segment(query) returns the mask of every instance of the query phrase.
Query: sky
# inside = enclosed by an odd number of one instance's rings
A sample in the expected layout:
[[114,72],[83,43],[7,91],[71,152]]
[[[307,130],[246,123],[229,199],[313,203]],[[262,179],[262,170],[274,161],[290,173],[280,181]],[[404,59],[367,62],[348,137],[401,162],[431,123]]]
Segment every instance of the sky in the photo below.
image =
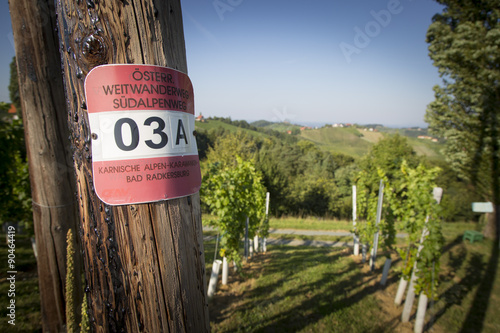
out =
[[[431,0],[187,0],[181,0],[189,77],[194,85],[195,112],[205,116],[230,117],[234,120],[248,120],[289,121],[297,124],[314,125],[339,123],[380,124],[391,127],[428,126],[424,121],[426,107],[434,98],[432,87],[442,82],[429,57],[425,36],[433,15],[442,11],[442,6]],[[0,101],[9,101],[8,88],[9,64],[14,54],[13,40],[7,1],[1,1],[0,36],[4,47],[0,55]]]

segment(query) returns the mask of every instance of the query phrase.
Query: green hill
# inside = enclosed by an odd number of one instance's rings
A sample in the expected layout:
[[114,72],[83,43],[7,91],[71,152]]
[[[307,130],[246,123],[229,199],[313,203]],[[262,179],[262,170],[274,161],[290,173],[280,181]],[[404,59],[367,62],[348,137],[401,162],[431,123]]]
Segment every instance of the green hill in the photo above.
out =
[[333,152],[338,152],[357,157],[361,157],[369,151],[372,145],[376,143],[381,139],[388,135],[397,133],[407,137],[409,143],[418,155],[422,155],[435,159],[442,159],[443,157],[440,151],[442,147],[441,143],[432,141],[428,139],[420,139],[412,133],[408,136],[408,131],[397,131],[393,130],[385,132],[379,131],[369,131],[368,129],[351,127],[349,128],[340,128],[324,127],[319,129],[307,130],[302,131],[300,137],[314,142],[324,149]]
[[301,126],[288,123],[280,123],[270,122],[262,120],[249,124],[243,121],[224,121],[220,119],[208,119],[204,122],[196,122],[196,126],[197,130],[207,130],[221,128],[231,132],[242,131],[258,138],[276,137],[277,132],[281,133],[282,138],[289,135],[295,137],[300,140],[307,140],[315,143],[322,149],[327,151],[344,154],[355,157],[360,157],[368,153],[372,145],[388,135],[399,133],[399,134],[408,138],[408,142],[419,155],[423,155],[433,159],[442,159],[443,155],[440,152],[443,143],[438,142],[434,142],[428,139],[419,139],[418,136],[428,136],[427,129],[415,128],[398,129],[388,128],[378,125],[375,127],[324,127],[316,129],[312,129],[306,128],[301,130]]
[[373,143],[368,140],[363,138],[363,134],[355,128],[342,128],[322,127],[324,128],[317,129],[303,130],[300,135],[301,138],[306,139],[318,144],[322,149],[333,152],[338,152],[356,157],[362,156],[368,152]]
[[208,131],[212,129],[222,128],[227,131],[232,132],[242,131],[250,135],[260,138],[266,138],[270,136],[260,131],[253,130],[252,128],[243,128],[220,120],[208,119],[203,122],[196,122],[195,125],[196,130],[203,130]]

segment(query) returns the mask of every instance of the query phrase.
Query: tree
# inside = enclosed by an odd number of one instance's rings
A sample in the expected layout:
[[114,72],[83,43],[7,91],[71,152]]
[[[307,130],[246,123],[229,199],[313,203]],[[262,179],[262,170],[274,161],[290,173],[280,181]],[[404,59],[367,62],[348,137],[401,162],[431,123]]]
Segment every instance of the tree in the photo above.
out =
[[343,166],[336,170],[335,175],[335,181],[339,196],[338,200],[336,201],[334,210],[339,218],[348,220],[352,218],[352,186],[355,182],[355,179],[359,171],[358,167],[355,163],[351,163],[346,166]]
[[[307,214],[323,216],[327,214],[339,216],[345,211],[336,182],[337,176],[336,172],[341,168],[353,164],[353,158],[340,154],[333,154],[329,152],[320,150],[313,142],[303,140],[296,143],[273,138],[264,140],[256,156],[256,167],[262,172],[264,183],[273,199],[271,203],[271,211],[276,216],[284,214]],[[349,190],[343,194],[350,196],[350,183]],[[344,176],[348,175],[344,171]]]
[[22,222],[26,228],[32,231],[33,224],[31,223],[32,219],[31,200],[28,167],[26,160],[26,154],[23,125],[21,120],[4,121],[0,119],[0,145],[2,148],[0,151],[0,205],[2,208],[0,211],[0,222]]
[[[362,158],[358,165],[360,170],[357,178],[362,182],[362,186],[359,186],[360,195],[358,199],[360,206],[358,213],[360,217],[366,217],[368,213],[369,201],[376,204],[378,193],[379,182],[382,177],[386,177],[385,182],[390,183],[392,188],[398,188],[398,183],[402,178],[401,167],[404,160],[411,167],[418,165],[418,158],[415,152],[409,144],[406,138],[397,134],[382,139],[372,147],[369,153]],[[367,192],[364,196],[362,191]],[[361,202],[363,200],[367,201],[365,203]]]
[[216,162],[220,162],[226,165],[233,165],[236,161],[236,156],[239,156],[245,160],[251,159],[258,149],[257,144],[253,137],[241,131],[234,133],[229,133],[225,135],[218,136],[215,140],[214,146],[209,148],[207,154],[207,160],[208,164]]
[[453,221],[472,221],[478,218],[477,217],[478,213],[474,213],[471,209],[471,203],[483,200],[474,190],[474,186],[469,181],[459,177],[456,171],[454,171],[446,161],[442,160],[443,161],[433,161],[426,166],[434,166],[438,167],[442,170],[436,178],[436,183],[439,187],[444,188],[446,192],[442,199],[440,204],[441,210],[441,215],[444,221],[452,222]]
[[500,124],[500,3],[496,0],[436,0],[445,7],[443,12],[434,16],[427,32],[427,43],[429,43],[429,54],[443,79],[442,86],[434,86],[435,100],[428,106],[425,119],[429,124],[430,130],[446,139],[445,154],[448,162],[459,174],[473,183],[484,199],[493,202],[495,209],[484,232],[487,237],[499,239],[500,229],[500,137],[498,128]]
[[377,185],[379,180],[377,173],[377,169],[382,169],[390,181],[396,178],[400,177],[400,170],[403,160],[406,160],[410,165],[415,166],[418,164],[418,158],[415,152],[408,142],[407,138],[402,136],[399,134],[395,134],[382,139],[372,146],[368,154],[363,157],[359,164],[360,169],[375,177],[372,182]]
[[21,105],[21,99],[20,95],[19,88],[18,74],[16,64],[16,59],[14,56],[10,64],[10,77],[8,89],[9,89],[9,96],[11,100],[11,102],[16,108],[17,115],[22,118]]
[[300,158],[298,161],[300,164],[300,172],[294,179],[291,187],[293,198],[295,201],[294,206],[298,208],[300,215],[305,214],[310,215],[323,216],[337,208],[336,205],[338,201],[338,192],[336,184],[334,180],[336,170],[338,166],[333,156],[328,152],[321,151],[313,142],[303,140],[296,143],[300,151]]
[[[23,223],[25,228],[32,232],[33,224],[31,223],[32,219],[31,199],[28,168],[24,135],[24,129],[22,120],[14,119],[8,112],[11,106],[11,103],[0,102],[0,145],[2,148],[0,151],[0,205],[2,208],[0,211],[0,222],[14,221]],[[15,58],[13,58],[10,67],[10,82],[9,87],[10,97],[17,109],[19,115],[21,110],[20,104],[18,78]]]
[[291,145],[276,139],[266,139],[263,144],[256,157],[256,164],[258,169],[262,172],[264,184],[269,192],[272,199],[270,205],[271,214],[278,216],[285,214],[297,213],[292,191],[292,183],[300,173],[300,160],[302,156],[301,150],[295,145]]

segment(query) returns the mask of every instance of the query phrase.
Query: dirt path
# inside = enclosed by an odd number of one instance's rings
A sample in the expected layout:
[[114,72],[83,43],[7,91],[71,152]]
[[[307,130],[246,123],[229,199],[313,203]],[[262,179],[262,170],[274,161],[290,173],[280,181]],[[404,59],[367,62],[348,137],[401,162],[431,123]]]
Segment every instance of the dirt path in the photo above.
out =
[[[337,241],[309,240],[295,239],[291,239],[288,237],[283,238],[279,235],[284,235],[291,236],[289,235],[306,236],[323,236],[344,237],[353,236],[353,234],[347,231],[335,231],[313,230],[283,229],[270,229],[269,232],[270,236],[267,240],[267,245],[278,245],[301,246],[326,247],[353,247],[353,240],[347,241],[343,240]],[[396,235],[396,237],[401,238],[406,237],[406,234],[401,233]],[[206,236],[205,240],[215,239],[215,236]],[[204,230],[211,231],[215,229],[204,227]]]

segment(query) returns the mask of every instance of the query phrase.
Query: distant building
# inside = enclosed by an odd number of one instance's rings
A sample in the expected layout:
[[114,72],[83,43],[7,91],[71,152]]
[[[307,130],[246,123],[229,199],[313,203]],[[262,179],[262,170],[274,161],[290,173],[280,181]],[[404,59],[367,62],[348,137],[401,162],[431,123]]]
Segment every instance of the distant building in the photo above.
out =
[[7,114],[4,114],[4,120],[9,121],[14,120],[18,120],[19,118],[17,114],[17,110],[14,104],[11,104],[9,109],[7,112]]
[[430,136],[422,135],[418,136],[418,139],[431,140],[433,142],[438,142],[438,139],[434,138]]
[[9,110],[8,111],[9,114],[11,115],[15,115],[17,114],[17,110],[14,104],[11,104],[11,106]]
[[202,114],[201,115],[201,112],[199,116],[195,118],[195,121],[204,122],[206,121]]

